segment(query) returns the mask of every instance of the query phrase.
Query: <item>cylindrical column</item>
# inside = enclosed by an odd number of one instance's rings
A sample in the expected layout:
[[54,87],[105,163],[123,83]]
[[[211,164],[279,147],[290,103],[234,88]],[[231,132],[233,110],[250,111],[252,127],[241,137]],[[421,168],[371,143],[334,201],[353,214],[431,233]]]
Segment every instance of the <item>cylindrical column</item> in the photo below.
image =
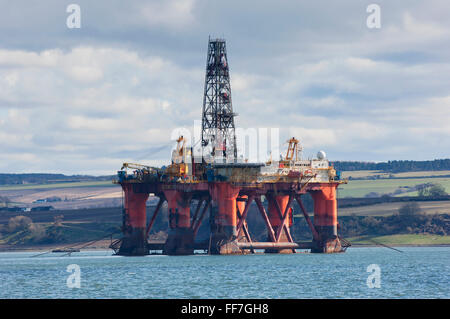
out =
[[163,190],[168,203],[169,217],[169,231],[167,240],[164,247],[163,254],[178,255],[193,254],[193,231],[190,227],[190,201],[191,195],[188,193],[175,190]]
[[315,247],[311,252],[337,252],[341,251],[341,247],[340,242],[337,236],[337,210],[336,189],[337,185],[333,184],[322,184],[320,190],[311,192],[312,197],[314,201],[314,224],[319,236],[319,241],[313,241]]
[[210,191],[213,200],[212,215],[213,221],[211,227],[212,234],[211,239],[212,244],[210,252],[214,254],[231,254],[240,252],[240,249],[235,245],[227,244],[236,240],[237,236],[236,225],[237,227],[237,206],[236,202],[240,189],[227,182],[216,182],[211,185]]
[[122,184],[122,188],[124,192],[125,199],[124,204],[124,219],[122,228],[124,237],[122,238],[122,242],[118,254],[121,255],[147,255],[148,253],[146,234],[146,204],[149,194],[147,193],[138,193],[134,191],[132,184]]
[[[277,202],[281,212],[281,214],[285,214],[284,213],[289,201],[289,195],[277,195],[275,196],[268,196],[268,216],[271,223],[274,229],[282,225],[282,218],[278,212],[276,206],[275,201]],[[290,208],[288,212],[289,216],[287,218],[287,223],[290,228],[293,224],[292,213],[292,208]]]
[[230,238],[237,235],[236,232],[237,221],[236,206],[236,200],[239,193],[239,188],[235,187],[228,183],[222,183],[218,182],[213,185],[213,192],[212,196],[217,206],[217,213],[215,217],[215,224],[219,226],[219,232],[222,232]]
[[328,237],[337,235],[337,213],[336,188],[333,186],[322,186],[321,190],[312,192],[312,197],[314,201],[314,224],[319,233]]

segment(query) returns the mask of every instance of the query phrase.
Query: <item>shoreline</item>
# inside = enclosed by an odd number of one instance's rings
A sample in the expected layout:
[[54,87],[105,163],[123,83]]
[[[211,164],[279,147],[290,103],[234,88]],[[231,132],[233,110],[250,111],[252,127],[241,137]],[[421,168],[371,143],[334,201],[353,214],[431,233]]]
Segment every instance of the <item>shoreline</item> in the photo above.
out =
[[[57,245],[50,245],[16,246],[0,245],[0,253],[9,252],[30,252],[43,253],[48,251],[50,254],[53,249],[63,248],[65,246]],[[450,247],[450,244],[395,244],[393,245],[389,245],[389,247]],[[109,246],[109,239],[107,245],[104,243],[100,243],[92,247],[80,248],[80,251],[110,250],[112,250]],[[348,248],[362,248],[379,247],[383,247],[382,245],[370,244],[354,244]],[[87,243],[80,243],[80,246]]]
[[[90,246],[85,247],[81,248],[83,246],[90,242],[73,243],[64,245],[63,244],[33,245],[19,246],[3,244],[0,245],[0,252],[36,252],[38,253],[43,252],[50,251],[54,249],[67,248],[71,247],[72,248],[77,248],[81,251],[96,250],[109,250],[110,240],[109,239],[105,240],[101,240]],[[80,245],[81,247],[76,247]]]
[[[450,247],[450,244],[390,244],[389,247]],[[373,247],[383,247],[383,245],[369,244],[351,244],[353,245],[348,248],[352,247],[354,248]]]

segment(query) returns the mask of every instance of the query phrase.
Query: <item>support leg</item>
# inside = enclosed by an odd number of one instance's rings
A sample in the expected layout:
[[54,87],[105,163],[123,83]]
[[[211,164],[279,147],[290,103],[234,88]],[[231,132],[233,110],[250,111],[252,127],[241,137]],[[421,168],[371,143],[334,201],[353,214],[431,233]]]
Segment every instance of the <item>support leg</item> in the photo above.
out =
[[243,251],[237,246],[237,213],[236,202],[240,189],[227,182],[218,182],[211,185],[210,191],[213,201],[212,211],[211,238],[211,245],[210,254],[239,254]]
[[132,256],[139,256],[146,255],[149,253],[147,245],[146,232],[146,204],[149,194],[147,193],[139,193],[135,192],[132,184],[123,184],[122,186],[125,196],[124,211],[123,234],[121,245],[117,254],[119,255]]
[[168,201],[169,217],[169,232],[168,237],[164,246],[163,253],[170,255],[184,255],[193,254],[193,231],[191,227],[190,210],[190,203],[191,195],[188,193],[175,190],[164,190],[164,194]]
[[312,197],[314,201],[314,226],[317,231],[319,239],[317,240],[313,240],[313,248],[310,252],[323,253],[343,252],[340,241],[337,235],[337,210],[336,189],[337,185],[323,184],[320,190],[311,192]]

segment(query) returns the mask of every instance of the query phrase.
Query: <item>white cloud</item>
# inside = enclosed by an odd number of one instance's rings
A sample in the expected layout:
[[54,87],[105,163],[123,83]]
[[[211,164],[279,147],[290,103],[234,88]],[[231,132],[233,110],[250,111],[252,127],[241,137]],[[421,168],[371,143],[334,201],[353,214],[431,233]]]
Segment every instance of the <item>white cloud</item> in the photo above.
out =
[[289,132],[290,136],[294,136],[300,139],[300,143],[306,148],[322,147],[336,144],[338,142],[336,134],[333,129],[316,128],[312,128],[290,127]]
[[193,10],[196,0],[158,0],[143,4],[141,8],[140,7],[141,14],[147,24],[151,26],[162,26],[171,29],[177,29],[185,27],[195,22]]
[[404,33],[408,34],[410,39],[415,39],[415,41],[435,41],[450,36],[450,31],[446,28],[436,23],[429,21],[421,21],[417,19],[409,12],[405,12],[403,15],[403,29]]
[[83,129],[103,131],[117,130],[121,128],[120,121],[111,119],[97,119],[80,116],[72,116],[68,118],[68,123],[67,123],[70,128],[79,129]]
[[53,50],[46,50],[39,53],[20,50],[8,50],[0,49],[0,66],[17,67],[53,67],[57,65],[59,58],[61,54],[61,51],[57,49]]
[[4,32],[0,39],[0,145],[3,149],[0,171],[9,171],[114,172],[125,160],[137,160],[147,163],[164,163],[170,159],[171,134],[176,127],[189,127],[201,117],[206,42],[208,34],[227,38],[234,111],[239,114],[235,124],[240,127],[279,127],[281,144],[293,134],[301,140],[307,153],[315,154],[318,149],[326,149],[330,159],[383,160],[404,158],[417,159],[449,157],[450,79],[450,24],[444,12],[446,2],[434,0],[429,3],[413,1],[407,6],[381,1],[383,27],[376,31],[365,28],[366,8],[348,0],[323,8],[312,3],[288,2],[261,5],[236,1],[221,3],[190,1],[158,1],[124,5],[114,0],[106,7],[96,2],[82,2],[83,27],[75,33],[65,27],[54,11],[32,6],[33,28],[25,18],[20,26],[13,23],[20,16],[30,17],[30,11],[11,5],[10,14],[3,13],[0,23],[1,30],[14,30],[15,38]]

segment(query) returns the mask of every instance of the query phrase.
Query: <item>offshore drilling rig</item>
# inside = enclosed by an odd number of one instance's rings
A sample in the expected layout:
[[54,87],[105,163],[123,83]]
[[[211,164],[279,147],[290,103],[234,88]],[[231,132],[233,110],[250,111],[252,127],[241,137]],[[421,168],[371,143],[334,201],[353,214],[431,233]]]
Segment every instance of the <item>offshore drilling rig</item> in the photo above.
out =
[[[118,174],[117,183],[121,185],[124,193],[123,226],[123,237],[110,245],[120,255],[148,255],[150,250],[162,250],[163,254],[174,255],[193,254],[195,249],[202,249],[211,254],[242,254],[263,250],[267,253],[295,253],[297,249],[308,249],[316,253],[328,253],[343,252],[350,244],[338,236],[337,206],[336,189],[342,183],[346,183],[329,163],[324,152],[319,152],[316,159],[303,160],[300,155],[301,147],[297,138],[290,139],[286,155],[278,161],[269,161],[265,163],[249,163],[238,159],[234,119],[236,115],[233,111],[226,43],[224,39],[209,39],[202,114],[201,141],[201,155],[194,154],[193,148],[186,146],[186,139],[181,136],[177,141],[177,146],[172,155],[172,162],[168,167],[158,168],[125,162]],[[312,234],[312,242],[294,242],[290,231],[293,221],[293,201],[297,201]],[[148,236],[164,202],[167,202],[169,217],[169,231],[167,241],[159,243],[148,243]],[[254,202],[267,228],[267,242],[252,242],[246,218],[250,208]],[[198,230],[209,210],[210,234],[208,241],[200,242],[196,241]],[[146,214],[146,203],[150,193],[160,198],[148,224]],[[314,203],[314,214],[312,222],[302,202],[302,195],[310,193]],[[195,209],[191,213],[191,204],[196,204]],[[262,202],[265,197],[267,205]]]

